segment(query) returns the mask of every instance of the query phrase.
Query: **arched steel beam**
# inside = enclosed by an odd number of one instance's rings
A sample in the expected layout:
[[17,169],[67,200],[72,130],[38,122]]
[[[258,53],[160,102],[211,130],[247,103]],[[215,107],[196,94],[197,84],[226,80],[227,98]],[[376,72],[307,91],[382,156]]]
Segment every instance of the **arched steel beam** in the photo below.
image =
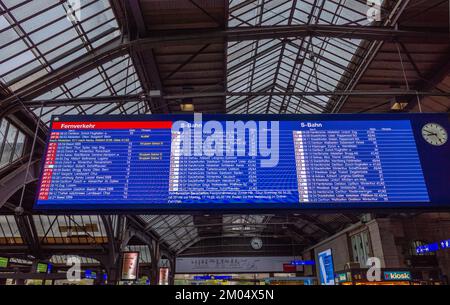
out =
[[58,86],[67,81],[101,64],[119,56],[127,53],[131,50],[136,51],[147,50],[159,46],[197,41],[204,43],[212,43],[225,40],[233,41],[259,40],[264,39],[312,36],[320,37],[354,38],[378,41],[393,41],[441,43],[448,43],[450,39],[448,32],[432,31],[423,31],[415,29],[405,29],[401,30],[387,26],[363,26],[341,25],[310,25],[272,26],[267,26],[244,28],[232,28],[224,30],[217,30],[164,32],[154,36],[131,41],[116,39],[84,56],[18,90],[15,95],[7,98],[0,102],[1,106],[9,105],[16,100],[16,95],[20,98],[31,99]]
[[109,260],[113,262],[116,262],[118,258],[120,249],[118,249],[118,245],[114,234],[114,230],[111,218],[111,216],[107,215],[102,215],[100,216],[103,222],[107,236],[108,242],[108,252]]
[[40,168],[39,167],[39,160],[35,160],[31,162],[29,170],[27,170],[28,164],[25,164],[21,166],[14,171],[4,177],[0,181],[0,208],[4,207],[3,206],[12,195],[25,185],[38,180]]

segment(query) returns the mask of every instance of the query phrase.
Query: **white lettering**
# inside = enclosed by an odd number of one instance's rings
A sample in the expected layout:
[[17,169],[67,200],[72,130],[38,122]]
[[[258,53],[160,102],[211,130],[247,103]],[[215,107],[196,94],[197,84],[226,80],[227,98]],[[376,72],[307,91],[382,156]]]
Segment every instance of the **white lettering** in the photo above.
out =
[[71,266],[68,270],[66,274],[67,280],[71,282],[80,281],[81,279],[81,261],[79,257],[73,256],[69,256],[66,263],[67,266]]
[[367,266],[371,266],[370,267],[367,272],[366,276],[367,280],[371,282],[376,281],[381,281],[381,262],[379,258],[375,257],[369,257],[366,263]]

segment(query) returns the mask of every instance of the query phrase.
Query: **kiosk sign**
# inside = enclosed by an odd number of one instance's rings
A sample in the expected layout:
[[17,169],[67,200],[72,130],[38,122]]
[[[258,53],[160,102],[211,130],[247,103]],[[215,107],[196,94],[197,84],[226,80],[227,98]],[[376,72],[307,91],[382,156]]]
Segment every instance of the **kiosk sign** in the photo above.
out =
[[411,280],[411,273],[408,271],[388,271],[384,272],[384,279],[387,281],[394,281]]

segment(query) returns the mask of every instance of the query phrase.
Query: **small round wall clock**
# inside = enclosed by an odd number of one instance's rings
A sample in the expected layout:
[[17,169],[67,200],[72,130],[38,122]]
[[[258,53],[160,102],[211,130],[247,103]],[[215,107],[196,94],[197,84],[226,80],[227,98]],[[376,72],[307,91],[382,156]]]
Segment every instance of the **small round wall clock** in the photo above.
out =
[[448,134],[444,127],[436,123],[429,123],[425,125],[424,125],[421,132],[424,139],[430,144],[435,146],[439,146],[443,145],[447,142],[448,138]]
[[262,248],[263,244],[262,240],[260,239],[262,238],[257,237],[253,237],[251,241],[251,246],[254,250],[258,250]]

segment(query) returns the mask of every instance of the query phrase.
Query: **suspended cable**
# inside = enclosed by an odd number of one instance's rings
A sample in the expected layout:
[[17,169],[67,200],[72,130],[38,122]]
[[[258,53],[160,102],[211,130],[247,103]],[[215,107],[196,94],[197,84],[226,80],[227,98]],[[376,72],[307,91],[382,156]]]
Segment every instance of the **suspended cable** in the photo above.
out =
[[405,69],[403,61],[401,52],[397,42],[395,44],[397,49],[401,65],[402,71],[404,78],[407,90],[409,91],[410,90],[409,85],[407,78]]

